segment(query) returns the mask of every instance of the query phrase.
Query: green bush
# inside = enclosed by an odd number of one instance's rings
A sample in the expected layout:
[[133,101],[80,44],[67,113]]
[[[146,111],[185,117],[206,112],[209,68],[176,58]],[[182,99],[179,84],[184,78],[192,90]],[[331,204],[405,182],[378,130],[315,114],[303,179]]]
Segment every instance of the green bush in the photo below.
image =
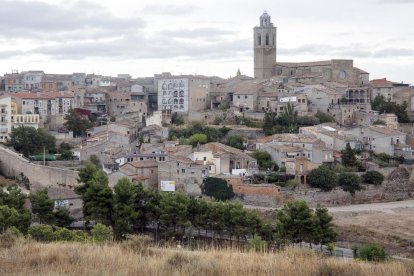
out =
[[66,228],[58,228],[54,233],[54,239],[57,241],[75,241],[75,233],[72,231]]
[[364,260],[369,261],[373,261],[377,262],[384,261],[387,259],[387,254],[385,251],[384,247],[378,244],[367,244],[369,245],[365,245],[353,248],[354,252],[354,257]]
[[206,195],[214,198],[214,199],[223,201],[231,199],[235,196],[232,185],[228,184],[226,180],[221,178],[209,177],[205,179],[204,180],[202,187],[202,192]]
[[37,241],[48,242],[53,241],[55,236],[54,235],[53,229],[52,226],[48,225],[34,225],[29,228],[28,233],[30,236],[31,237]]
[[368,184],[381,185],[384,180],[385,179],[383,175],[377,171],[369,171],[362,175],[363,182]]
[[250,250],[253,250],[257,252],[262,252],[266,251],[267,247],[267,242],[262,239],[259,235],[254,235],[252,240],[249,241],[249,246]]
[[315,169],[310,172],[307,179],[309,184],[311,187],[320,188],[321,190],[326,192],[331,190],[336,187],[338,180],[337,176],[335,172],[329,169],[329,167],[322,165]]
[[111,227],[103,225],[104,224],[98,223],[93,228],[91,232],[92,236],[94,242],[101,243],[103,243],[111,241],[113,236],[113,232]]
[[363,189],[361,185],[361,177],[353,173],[341,173],[339,176],[338,182],[339,186],[341,186],[343,190],[349,192],[353,197],[355,193],[357,191],[359,191]]

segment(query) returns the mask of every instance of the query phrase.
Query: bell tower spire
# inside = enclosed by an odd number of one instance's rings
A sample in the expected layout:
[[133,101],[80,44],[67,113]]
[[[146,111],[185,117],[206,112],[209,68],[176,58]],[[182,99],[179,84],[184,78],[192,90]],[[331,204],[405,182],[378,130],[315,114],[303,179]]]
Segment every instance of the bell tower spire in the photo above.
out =
[[273,76],[273,69],[276,64],[276,28],[273,24],[271,20],[271,16],[265,11],[260,17],[260,24],[254,28],[254,78],[264,79],[269,78]]

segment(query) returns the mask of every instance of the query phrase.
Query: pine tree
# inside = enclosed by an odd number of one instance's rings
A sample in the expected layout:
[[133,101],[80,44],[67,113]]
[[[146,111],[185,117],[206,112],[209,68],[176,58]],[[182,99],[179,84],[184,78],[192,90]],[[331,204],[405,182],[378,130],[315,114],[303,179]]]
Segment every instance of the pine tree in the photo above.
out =
[[356,159],[355,152],[351,147],[349,143],[347,143],[345,149],[341,151],[342,155],[341,157],[342,161],[342,164],[345,166],[352,167],[357,165],[357,161]]
[[312,237],[313,227],[312,222],[312,211],[308,206],[305,201],[294,200],[289,202],[277,213],[277,223],[279,234],[282,238],[289,241],[294,243],[298,243],[304,241],[310,241]]
[[137,195],[137,188],[133,185],[129,179],[123,177],[118,180],[114,188],[114,230],[115,236],[118,240],[123,238],[125,234],[133,232],[133,227],[136,222],[136,220],[139,216],[139,212],[135,211],[135,203]]
[[31,194],[30,199],[32,207],[32,213],[36,215],[39,220],[40,224],[41,223],[53,224],[55,219],[54,212],[53,214],[54,205],[54,201],[49,198],[47,189],[43,189]]
[[322,245],[330,243],[335,241],[336,236],[336,232],[334,231],[332,222],[333,218],[328,214],[328,209],[323,207],[318,204],[313,217],[313,237],[312,239],[314,243],[320,243],[322,249]]
[[84,203],[83,208],[84,216],[89,220],[94,220],[103,224],[112,225],[113,221],[113,194],[111,189],[108,185],[108,179],[106,175],[102,170],[98,170],[88,182],[88,186],[85,192],[82,197]]

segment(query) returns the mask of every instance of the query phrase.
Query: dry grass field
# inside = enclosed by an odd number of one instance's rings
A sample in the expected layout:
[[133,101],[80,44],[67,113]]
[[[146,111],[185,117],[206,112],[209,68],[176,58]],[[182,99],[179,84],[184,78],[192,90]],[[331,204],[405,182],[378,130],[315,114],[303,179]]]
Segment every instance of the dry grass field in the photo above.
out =
[[184,249],[152,248],[143,251],[136,251],[128,247],[118,244],[99,245],[70,243],[55,243],[45,244],[27,241],[21,241],[9,248],[0,250],[0,275],[199,275],[281,275],[285,276],[294,275],[347,275],[351,276],[366,275],[386,276],[391,275],[414,275],[414,262],[389,262],[377,264],[331,258],[322,256],[310,251],[290,248],[274,254],[250,252],[244,253],[228,250],[188,251]]

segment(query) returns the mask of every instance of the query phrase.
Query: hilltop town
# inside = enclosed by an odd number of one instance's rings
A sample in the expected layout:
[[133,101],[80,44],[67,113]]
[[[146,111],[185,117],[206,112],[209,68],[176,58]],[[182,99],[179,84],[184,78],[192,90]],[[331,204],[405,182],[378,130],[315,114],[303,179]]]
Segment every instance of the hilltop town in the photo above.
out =
[[[175,75],[165,72],[151,76],[136,77],[126,74],[107,76],[87,73],[57,74],[40,71],[13,71],[0,76],[0,174],[17,184],[24,193],[29,194],[46,189],[56,208],[67,208],[72,218],[71,227],[82,228],[87,220],[84,216],[83,195],[75,188],[82,184],[86,164],[93,164],[105,173],[109,188],[113,188],[122,179],[160,193],[179,192],[187,196],[236,201],[249,208],[261,211],[263,217],[274,217],[273,210],[281,207],[291,200],[304,200],[312,209],[321,204],[326,207],[407,200],[413,198],[414,156],[414,87],[407,83],[387,79],[371,79],[369,72],[357,67],[358,61],[341,59],[300,62],[280,62],[277,51],[277,30],[269,14],[265,12],[260,16],[258,24],[253,30],[254,76],[247,76],[235,68],[235,76],[230,78],[199,75]],[[402,249],[393,249],[395,254],[405,252],[404,257],[413,254],[410,243],[414,238],[410,233],[401,234]],[[335,220],[345,228],[348,223],[347,218],[335,215]],[[344,247],[351,238],[339,230]],[[408,228],[414,222],[408,219]]]

